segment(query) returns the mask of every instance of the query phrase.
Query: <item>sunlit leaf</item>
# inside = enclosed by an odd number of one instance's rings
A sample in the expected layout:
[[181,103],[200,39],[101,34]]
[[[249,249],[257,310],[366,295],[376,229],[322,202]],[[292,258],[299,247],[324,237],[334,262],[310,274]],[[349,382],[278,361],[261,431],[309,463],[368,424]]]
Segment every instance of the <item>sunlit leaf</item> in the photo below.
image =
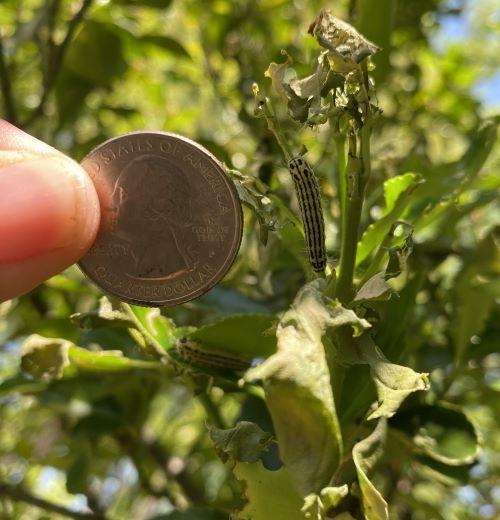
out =
[[245,496],[248,502],[242,511],[235,514],[238,520],[281,520],[303,520],[307,518],[301,510],[304,502],[294,487],[293,481],[287,468],[283,467],[276,471],[268,471],[260,461],[252,464],[240,462],[236,464],[233,471],[237,479],[243,481],[246,486]]
[[266,399],[274,424],[280,449],[281,458],[290,471],[295,484],[303,496],[318,492],[327,485],[339,462],[341,451],[341,438],[330,381],[330,375],[322,339],[324,332],[343,326],[349,326],[360,332],[369,325],[352,311],[345,309],[338,303],[324,297],[320,290],[325,281],[318,280],[305,286],[298,294],[292,307],[281,318],[277,331],[278,351],[262,364],[250,370],[245,378],[249,381],[262,379],[266,393]]
[[379,492],[375,487],[369,478],[369,474],[373,471],[376,464],[383,453],[387,430],[387,425],[385,419],[380,419],[376,427],[371,435],[356,444],[352,450],[353,460],[355,464],[359,484],[361,491],[365,519],[370,520],[385,520],[389,519],[387,503]]

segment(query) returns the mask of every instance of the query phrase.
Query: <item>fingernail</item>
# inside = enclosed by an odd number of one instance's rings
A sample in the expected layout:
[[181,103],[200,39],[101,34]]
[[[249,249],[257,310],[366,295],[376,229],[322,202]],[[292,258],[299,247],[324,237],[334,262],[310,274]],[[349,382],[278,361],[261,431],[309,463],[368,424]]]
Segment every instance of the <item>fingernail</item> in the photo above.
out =
[[40,157],[20,162],[6,162],[0,170],[0,262],[5,263],[21,261],[56,249],[73,248],[81,250],[81,255],[90,246],[97,230],[99,219],[99,209],[97,197],[93,185],[80,166],[64,156],[55,155],[48,157]]

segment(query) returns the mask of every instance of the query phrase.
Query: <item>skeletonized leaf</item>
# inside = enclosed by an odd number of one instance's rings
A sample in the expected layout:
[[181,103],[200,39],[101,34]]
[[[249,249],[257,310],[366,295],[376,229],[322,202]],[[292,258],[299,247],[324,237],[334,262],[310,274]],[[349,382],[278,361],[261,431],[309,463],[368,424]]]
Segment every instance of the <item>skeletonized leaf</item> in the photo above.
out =
[[301,288],[290,310],[283,315],[277,330],[278,352],[258,366],[248,371],[246,377],[247,381],[262,380],[266,394],[266,400],[273,420],[283,462],[288,467],[299,492],[304,496],[318,492],[327,485],[338,464],[341,453],[341,437],[330,380],[330,375],[322,339],[325,332],[342,326],[352,326],[358,334],[369,326],[368,322],[359,318],[354,312],[325,297],[321,291],[326,283],[322,280],[317,280]]
[[224,463],[231,458],[233,461],[253,463],[258,461],[263,451],[267,450],[272,439],[272,435],[262,430],[257,424],[247,421],[240,421],[233,428],[227,429],[220,429],[211,425],[208,426],[209,434],[218,455]]
[[388,508],[387,503],[382,496],[369,479],[368,475],[374,468],[377,462],[383,453],[387,430],[387,424],[385,419],[380,419],[374,431],[366,438],[355,445],[352,451],[353,460],[355,465],[359,484],[362,496],[362,500],[365,518],[368,520],[388,520]]

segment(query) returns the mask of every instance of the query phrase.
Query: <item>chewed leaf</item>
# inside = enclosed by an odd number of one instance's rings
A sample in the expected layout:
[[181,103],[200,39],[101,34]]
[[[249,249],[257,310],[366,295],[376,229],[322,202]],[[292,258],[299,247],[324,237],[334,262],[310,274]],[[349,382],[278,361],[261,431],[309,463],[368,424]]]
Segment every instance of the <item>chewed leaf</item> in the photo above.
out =
[[388,418],[393,416],[406,397],[414,392],[429,389],[429,383],[427,374],[414,372],[411,368],[391,363],[387,360],[368,334],[364,334],[361,338],[353,338],[348,352],[344,350],[338,350],[339,359],[347,364],[368,364],[376,387],[378,402],[378,407],[367,417],[370,420],[382,417]]
[[353,311],[345,309],[338,303],[326,298],[321,291],[325,285],[324,280],[316,280],[303,288],[298,294],[291,308],[283,316],[277,328],[278,352],[258,366],[248,371],[245,379],[249,381],[263,380],[266,393],[266,399],[276,431],[282,460],[289,469],[295,484],[302,496],[317,493],[327,485],[337,466],[341,455],[341,437],[330,380],[330,375],[322,339],[325,332],[345,325],[350,326],[359,332],[369,327],[368,322],[359,318]]
[[273,332],[274,316],[262,314],[242,314],[223,318],[218,321],[204,326],[189,334],[189,338],[202,344],[207,351],[211,349],[248,360],[256,358],[267,358],[276,351],[276,338]]
[[136,325],[150,343],[155,345],[159,353],[171,347],[174,341],[174,333],[175,325],[170,319],[162,315],[158,308],[150,308],[131,305],[127,307],[124,304],[124,308],[130,309],[132,319]]
[[340,502],[348,493],[348,486],[345,484],[338,487],[327,487],[321,490],[320,494],[312,494],[305,497],[302,512],[306,513],[307,517],[312,519],[317,518],[325,518]]
[[479,440],[478,434],[474,426],[462,410],[452,405],[444,403],[433,405],[425,405],[405,410],[391,420],[391,426],[396,427],[412,438],[413,444],[419,452],[441,463],[453,466],[463,465],[472,463],[477,455]]
[[127,328],[136,326],[135,325],[132,318],[125,313],[113,307],[113,305],[109,299],[104,295],[99,301],[99,306],[97,310],[84,313],[78,313],[74,314],[70,317],[72,321],[81,327],[87,329],[93,329],[103,327],[123,327]]
[[92,351],[79,347],[68,341],[60,339],[46,338],[35,334],[28,337],[22,347],[21,367],[23,371],[37,378],[49,380],[75,376],[80,372],[93,373],[112,373],[132,370],[137,368],[158,370],[161,366],[157,363],[124,357],[122,351]]
[[239,520],[290,520],[307,520],[307,515],[301,511],[304,502],[295,489],[290,473],[285,466],[276,471],[268,471],[260,461],[252,464],[240,462],[235,465],[233,471],[237,479],[244,482],[246,486],[245,496],[248,502],[242,511],[236,513],[235,518]]
[[292,60],[289,55],[284,52],[286,55],[286,61],[279,64],[272,62],[269,66],[265,73],[265,76],[271,78],[273,88],[277,94],[286,100],[288,98],[287,93],[282,85],[289,82],[285,82],[285,77],[291,72],[295,74],[294,70],[290,68],[291,63],[292,65]]
[[359,485],[361,490],[364,515],[367,520],[385,520],[389,519],[387,503],[380,493],[369,479],[368,475],[374,468],[377,462],[383,453],[387,430],[387,425],[385,419],[380,419],[374,431],[366,438],[355,445],[352,451],[353,459],[356,469]]
[[37,378],[50,380],[51,379],[60,379],[63,375],[63,370],[70,364],[68,353],[71,343],[70,341],[45,338],[36,334],[28,337],[22,346],[21,353],[21,367],[23,371]]
[[225,462],[230,459],[234,461],[252,463],[257,462],[264,451],[268,448],[272,438],[271,434],[264,431],[256,424],[248,421],[239,421],[234,428],[226,429],[220,429],[210,425],[208,426],[210,438],[213,441],[216,452],[223,462]]

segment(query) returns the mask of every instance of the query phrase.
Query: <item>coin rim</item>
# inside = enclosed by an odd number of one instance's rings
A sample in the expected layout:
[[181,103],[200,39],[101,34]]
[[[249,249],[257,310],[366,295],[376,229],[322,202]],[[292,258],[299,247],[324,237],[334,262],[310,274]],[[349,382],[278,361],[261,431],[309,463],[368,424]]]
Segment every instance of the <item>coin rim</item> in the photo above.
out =
[[148,307],[170,307],[192,301],[213,289],[226,275],[236,259],[242,240],[244,220],[242,205],[234,182],[227,173],[221,161],[203,146],[189,138],[179,134],[161,131],[135,131],[110,138],[91,149],[79,163],[89,176],[83,165],[84,161],[101,148],[121,139],[135,135],[140,136],[149,135],[174,138],[192,146],[197,149],[211,160],[220,173],[233,196],[233,203],[236,208],[237,231],[228,256],[217,272],[210,280],[208,284],[189,293],[188,297],[184,296],[178,298],[166,300],[144,300],[132,298],[103,287],[88,273],[82,262],[85,257],[93,246],[99,233],[87,252],[77,264],[79,268],[88,280],[106,294],[116,297],[123,301],[136,305]]

